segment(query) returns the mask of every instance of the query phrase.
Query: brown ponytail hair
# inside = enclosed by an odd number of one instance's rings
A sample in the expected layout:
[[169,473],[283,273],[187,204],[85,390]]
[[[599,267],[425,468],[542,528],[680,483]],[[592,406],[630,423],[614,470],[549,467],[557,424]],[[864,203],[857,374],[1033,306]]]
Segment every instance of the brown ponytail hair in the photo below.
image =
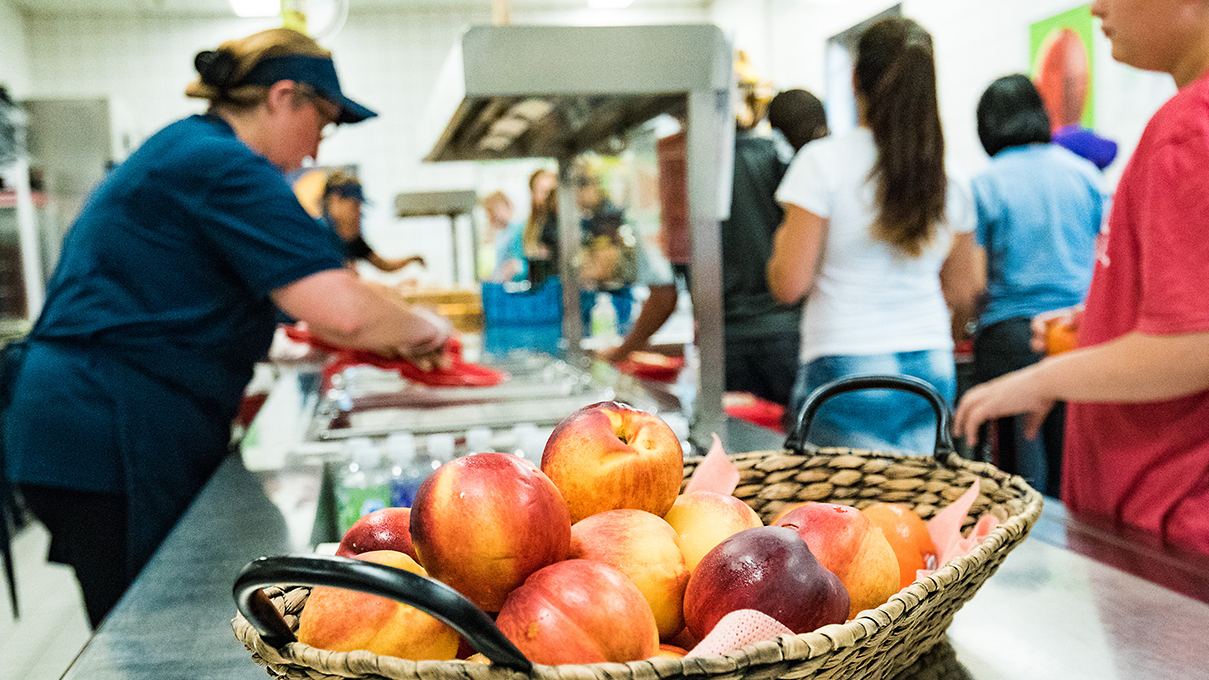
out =
[[202,51],[193,61],[200,78],[188,85],[185,92],[187,97],[209,99],[211,111],[220,104],[238,109],[253,108],[266,98],[269,87],[262,85],[242,85],[238,84],[256,65],[266,58],[298,55],[331,58],[331,52],[317,44],[312,38],[291,29],[277,28],[267,30],[242,38],[224,42],[215,50]]
[[531,194],[531,201],[530,212],[522,233],[522,246],[526,255],[532,257],[539,257],[543,248],[542,239],[542,231],[549,217],[557,213],[557,187],[551,190],[542,202],[538,202],[532,194],[539,179],[545,175],[555,175],[552,171],[543,168],[535,171],[530,175],[528,183]]
[[873,226],[873,235],[912,257],[918,257],[936,233],[936,224],[944,217],[947,182],[944,165],[944,143],[938,108],[935,66],[931,36],[912,19],[896,17],[878,21],[865,30],[859,40],[854,82],[859,96],[864,104],[865,122],[871,129],[879,154],[870,178],[877,182],[876,197],[878,216]]

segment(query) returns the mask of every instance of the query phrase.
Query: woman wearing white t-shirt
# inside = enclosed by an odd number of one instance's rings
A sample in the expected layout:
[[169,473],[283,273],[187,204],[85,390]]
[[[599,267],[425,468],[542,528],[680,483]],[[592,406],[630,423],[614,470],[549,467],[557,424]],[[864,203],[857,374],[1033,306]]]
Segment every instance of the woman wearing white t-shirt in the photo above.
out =
[[[951,329],[964,322],[975,297],[973,232],[975,217],[968,187],[946,175],[942,133],[937,104],[935,72],[931,36],[911,19],[891,18],[872,24],[859,39],[854,78],[860,125],[850,133],[822,139],[804,146],[789,168],[776,194],[786,211],[768,267],[769,288],[778,300],[788,303],[807,297],[802,326],[801,364],[790,407],[796,416],[810,391],[834,379],[861,374],[904,374],[926,380],[951,402],[956,389]],[[829,401],[815,416],[809,440],[815,444],[932,452],[936,425],[930,407],[917,395],[879,390],[845,394]]]

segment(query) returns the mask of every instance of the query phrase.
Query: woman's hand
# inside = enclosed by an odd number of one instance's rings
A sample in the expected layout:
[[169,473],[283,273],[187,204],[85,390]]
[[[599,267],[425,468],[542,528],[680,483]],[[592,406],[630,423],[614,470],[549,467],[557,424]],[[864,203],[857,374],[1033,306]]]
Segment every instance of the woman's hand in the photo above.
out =
[[631,350],[623,345],[600,350],[595,353],[597,358],[610,364],[617,364],[627,360]]
[[398,348],[399,354],[407,358],[424,370],[430,370],[438,366],[446,366],[449,362],[445,352],[446,345],[453,332],[452,324],[449,320],[423,307],[411,306],[407,311],[411,318],[406,321],[412,328],[409,340],[409,344]]
[[973,388],[965,394],[958,405],[954,418],[953,431],[955,436],[963,437],[970,446],[977,445],[979,438],[979,428],[985,422],[999,418],[1023,414],[1024,435],[1029,439],[1034,438],[1055,402],[1055,398],[1045,393],[1038,364],[1027,368],[1009,373]]

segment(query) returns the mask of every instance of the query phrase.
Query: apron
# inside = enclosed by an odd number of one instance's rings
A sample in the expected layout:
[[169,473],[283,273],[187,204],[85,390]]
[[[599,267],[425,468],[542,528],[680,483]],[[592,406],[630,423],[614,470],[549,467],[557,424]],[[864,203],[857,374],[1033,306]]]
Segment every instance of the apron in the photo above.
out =
[[[228,412],[211,400],[199,398],[137,366],[128,356],[99,348],[61,342],[34,341],[30,346],[17,391],[14,395],[6,427],[21,482],[124,495],[127,507],[127,567],[132,578],[141,570],[228,452],[231,419],[238,400]],[[174,362],[168,362],[160,368],[169,371]]]

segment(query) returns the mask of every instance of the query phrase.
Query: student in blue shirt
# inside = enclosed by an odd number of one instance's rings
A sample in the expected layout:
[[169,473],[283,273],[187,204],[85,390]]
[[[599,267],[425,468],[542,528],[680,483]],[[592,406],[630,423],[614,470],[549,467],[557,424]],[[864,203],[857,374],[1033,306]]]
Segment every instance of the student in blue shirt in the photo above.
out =
[[316,155],[325,127],[361,121],[376,114],[342,95],[331,54],[303,34],[274,28],[197,55],[198,78],[185,94],[210,101],[209,111],[171,124],[151,137],[95,189],[67,235],[44,307],[24,346],[24,361],[16,375],[5,424],[6,470],[31,510],[51,531],[50,559],[74,567],[93,627],[114,605],[228,452],[231,424],[256,361],[266,356],[275,328],[275,307],[308,324],[311,331],[331,342],[430,363],[438,360],[451,328],[445,320],[408,307],[349,271],[334,242],[298,202],[284,175]]
[[498,190],[492,192],[479,201],[486,215],[488,231],[491,237],[493,263],[486,279],[495,282],[516,282],[528,280],[528,269],[523,246],[523,223],[512,221],[514,210],[512,202],[504,192]]
[[[1038,362],[1043,357],[1030,347],[1032,316],[1082,303],[1091,281],[1096,240],[1104,216],[1105,190],[1101,172],[1090,162],[1051,141],[1050,122],[1036,88],[1025,75],[1010,75],[994,81],[981,97],[977,110],[979,138],[991,159],[989,168],[971,182],[977,213],[976,239],[986,254],[986,290],[974,340],[974,379],[979,383]],[[1021,418],[1003,418],[997,423],[998,466],[1010,472],[1020,474],[1042,493],[1059,496],[1062,454],[1063,412],[1061,406],[1049,415],[1042,436],[1031,440],[1023,436]]]

